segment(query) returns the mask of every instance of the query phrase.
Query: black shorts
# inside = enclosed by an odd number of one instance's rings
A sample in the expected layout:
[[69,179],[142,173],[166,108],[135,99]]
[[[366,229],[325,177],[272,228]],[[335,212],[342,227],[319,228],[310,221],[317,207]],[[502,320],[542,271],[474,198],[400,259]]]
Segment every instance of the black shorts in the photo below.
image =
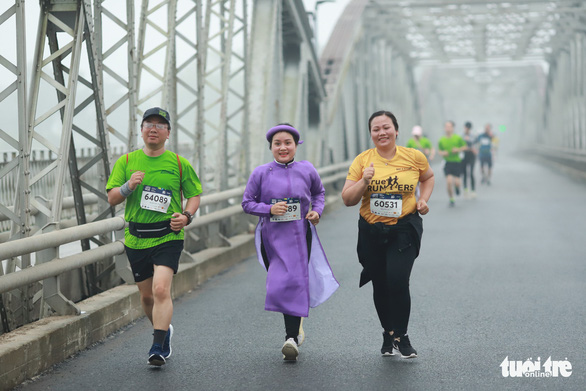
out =
[[444,166],[444,173],[446,176],[451,175],[453,176],[460,177],[462,173],[462,163],[460,162],[446,162]]
[[154,272],[154,265],[162,265],[171,268],[176,275],[180,257],[184,244],[183,240],[173,240],[161,244],[157,246],[145,249],[132,249],[125,246],[126,253],[134,276],[135,282],[140,282],[152,277]]
[[487,164],[489,168],[492,168],[492,155],[488,154],[490,155],[480,155],[479,158],[481,166],[483,167]]

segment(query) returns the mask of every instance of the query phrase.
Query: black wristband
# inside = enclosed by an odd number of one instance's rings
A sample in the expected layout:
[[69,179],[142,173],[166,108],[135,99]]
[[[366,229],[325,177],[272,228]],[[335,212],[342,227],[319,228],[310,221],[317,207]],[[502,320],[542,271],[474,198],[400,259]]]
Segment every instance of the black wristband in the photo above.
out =
[[188,219],[186,226],[190,224],[191,224],[191,223],[193,219],[193,215],[188,211],[186,210],[181,213],[186,216]]

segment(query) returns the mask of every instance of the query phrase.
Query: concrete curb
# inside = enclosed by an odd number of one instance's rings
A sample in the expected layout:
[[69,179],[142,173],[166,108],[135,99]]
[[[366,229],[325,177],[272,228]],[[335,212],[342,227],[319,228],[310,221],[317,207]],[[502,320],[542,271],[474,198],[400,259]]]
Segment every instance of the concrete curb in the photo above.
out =
[[[133,285],[122,285],[77,303],[82,311],[82,315],[60,316],[52,316],[24,326],[0,336],[0,391],[11,389],[93,344],[102,340],[126,325],[143,316],[138,289]],[[181,263],[178,271],[173,280],[172,295],[175,299],[194,289],[203,282],[254,254],[255,250],[253,234],[243,234],[230,238],[230,247],[215,248],[207,249],[191,255],[197,260],[193,263]],[[328,197],[324,213],[328,213],[333,208],[341,204],[340,195]]]

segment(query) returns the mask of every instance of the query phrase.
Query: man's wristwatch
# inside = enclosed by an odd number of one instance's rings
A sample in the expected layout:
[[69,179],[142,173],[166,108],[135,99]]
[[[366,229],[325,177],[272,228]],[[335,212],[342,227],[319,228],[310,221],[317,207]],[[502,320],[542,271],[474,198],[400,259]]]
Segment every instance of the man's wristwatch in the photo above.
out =
[[181,213],[186,216],[188,220],[186,226],[190,224],[192,224],[191,223],[193,219],[193,215],[188,211],[186,210]]

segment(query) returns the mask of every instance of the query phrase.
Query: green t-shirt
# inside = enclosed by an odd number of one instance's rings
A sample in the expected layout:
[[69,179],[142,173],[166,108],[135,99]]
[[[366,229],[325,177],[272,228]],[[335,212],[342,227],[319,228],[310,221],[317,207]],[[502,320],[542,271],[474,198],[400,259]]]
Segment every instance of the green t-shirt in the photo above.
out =
[[449,152],[448,156],[444,156],[445,162],[461,162],[461,160],[459,152],[450,152],[454,148],[460,148],[466,146],[466,142],[461,136],[456,134],[452,134],[449,138],[446,136],[441,137],[438,143],[439,150]]
[[[182,212],[180,188],[185,198],[191,198],[202,193],[202,188],[199,179],[190,163],[184,158],[180,156],[181,168],[181,187],[180,183],[180,171],[176,153],[165,151],[162,155],[155,157],[149,157],[140,149],[130,153],[122,156],[116,161],[106,186],[107,190],[121,186],[130,179],[133,172],[140,171],[145,173],[143,181],[126,199],[124,220],[141,223],[150,223],[169,220],[173,214]],[[164,189],[172,192],[170,205],[165,213],[141,208],[141,197],[145,186],[149,186],[159,189]],[[172,240],[183,240],[184,236],[183,229],[179,234],[171,233],[159,238],[139,238],[129,234],[129,228],[125,228],[125,245],[134,249],[141,249],[150,248]]]
[[407,147],[416,149],[424,153],[424,149],[428,149],[431,150],[432,146],[431,142],[428,138],[424,137],[420,137],[418,141],[416,138],[412,138],[407,141],[406,146]]

